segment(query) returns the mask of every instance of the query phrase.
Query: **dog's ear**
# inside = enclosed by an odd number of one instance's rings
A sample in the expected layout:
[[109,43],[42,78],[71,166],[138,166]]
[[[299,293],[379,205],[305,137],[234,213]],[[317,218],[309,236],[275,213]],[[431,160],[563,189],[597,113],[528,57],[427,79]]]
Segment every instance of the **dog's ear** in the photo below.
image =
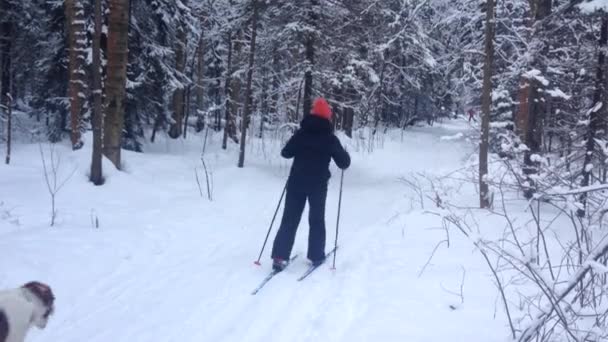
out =
[[41,317],[36,320],[38,321],[36,325],[41,328],[44,328],[49,317],[54,311],[54,304],[55,298],[50,286],[40,282],[33,281],[25,284],[22,287],[28,290],[39,299],[44,306],[44,312],[40,313]]
[[46,307],[52,307],[54,303],[55,298],[53,293],[50,287],[43,283],[35,281],[26,283],[22,286],[27,289],[39,298]]

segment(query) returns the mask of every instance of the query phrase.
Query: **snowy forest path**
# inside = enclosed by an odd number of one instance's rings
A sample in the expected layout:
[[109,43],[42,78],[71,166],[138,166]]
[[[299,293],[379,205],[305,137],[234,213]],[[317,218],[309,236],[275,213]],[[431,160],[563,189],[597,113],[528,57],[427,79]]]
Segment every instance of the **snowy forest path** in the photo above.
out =
[[[471,133],[464,122],[448,122],[431,127],[411,127],[402,135],[395,131],[375,142],[373,154],[362,150],[369,148],[369,140],[342,138],[353,158],[353,165],[345,172],[339,246],[335,272],[328,262],[303,282],[295,281],[307,269],[306,251],[308,231],[307,208],[301,221],[293,252],[302,255],[255,296],[249,294],[270,269],[270,250],[283,210],[279,213],[259,268],[254,265],[285,180],[290,162],[271,165],[257,154],[245,169],[236,168],[231,154],[217,149],[218,143],[212,139],[206,159],[213,172],[214,201],[201,197],[194,178],[194,167],[201,174],[199,143],[177,147],[172,143],[151,145],[145,154],[125,153],[125,172],[110,173],[104,188],[92,188],[86,181],[85,171],[77,171],[77,180],[68,183],[57,204],[60,209],[58,227],[48,230],[47,203],[37,163],[16,160],[15,187],[10,204],[18,209],[13,212],[29,230],[0,229],[0,249],[9,251],[7,257],[0,260],[0,269],[15,269],[10,260],[23,266],[14,274],[0,273],[0,280],[18,282],[30,278],[45,279],[56,288],[59,310],[46,331],[33,333],[33,341],[189,341],[413,341],[472,340],[479,337],[479,330],[466,329],[492,317],[494,311],[487,298],[495,299],[495,292],[484,268],[472,257],[469,244],[438,250],[422,277],[420,271],[445,233],[436,229],[439,223],[411,204],[412,192],[399,178],[412,173],[442,174],[463,166],[473,152],[463,136]],[[339,188],[339,171],[333,165],[326,210],[327,249],[333,248]],[[462,285],[462,265],[467,265],[467,278],[474,278],[474,291],[467,293],[467,310],[453,311],[449,305],[460,307],[460,298],[453,295]],[[68,161],[84,170],[88,164],[88,151],[73,153]],[[491,320],[483,341],[495,341],[500,324]],[[19,146],[17,153],[37,155],[37,146]],[[92,216],[99,217],[100,229],[90,229]],[[431,322],[444,322],[441,329],[434,329]]]

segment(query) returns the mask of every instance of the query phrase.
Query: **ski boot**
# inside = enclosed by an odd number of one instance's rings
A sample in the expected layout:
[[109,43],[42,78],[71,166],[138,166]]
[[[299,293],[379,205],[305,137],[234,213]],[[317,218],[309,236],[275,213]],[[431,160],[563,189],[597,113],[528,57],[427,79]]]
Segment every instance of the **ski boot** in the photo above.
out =
[[325,261],[325,257],[321,258],[323,259],[313,260],[311,260],[311,262],[312,266],[317,267],[324,263]]
[[273,263],[272,267],[274,271],[279,272],[283,271],[287,266],[288,265],[288,261],[281,258],[273,258]]

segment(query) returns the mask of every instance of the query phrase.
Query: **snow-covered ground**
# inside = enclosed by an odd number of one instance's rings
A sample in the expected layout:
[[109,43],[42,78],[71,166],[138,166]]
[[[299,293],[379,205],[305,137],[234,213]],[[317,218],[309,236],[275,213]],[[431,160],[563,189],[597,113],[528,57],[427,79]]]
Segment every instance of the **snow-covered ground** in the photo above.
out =
[[[30,341],[94,342],[99,341],[264,341],[434,341],[503,342],[509,334],[489,270],[470,242],[456,234],[450,237],[450,248],[438,247],[431,262],[425,267],[437,244],[446,237],[439,218],[414,205],[416,196],[399,178],[418,171],[436,176],[463,167],[474,152],[466,137],[471,134],[463,119],[388,135],[369,152],[367,145],[342,138],[352,155],[353,165],[345,174],[337,268],[334,272],[326,264],[302,283],[295,280],[306,268],[307,215],[303,216],[294,251],[301,257],[283,273],[279,274],[256,296],[249,294],[270,270],[269,250],[280,218],[279,214],[260,268],[254,265],[288,172],[289,162],[278,158],[279,144],[254,140],[248,149],[246,168],[236,168],[237,150],[221,151],[220,136],[211,135],[205,156],[213,177],[213,201],[201,196],[194,176],[196,167],[205,193],[205,179],[200,160],[202,142],[200,134],[183,141],[161,140],[145,146],[146,154],[124,152],[125,172],[112,171],[109,163],[104,164],[108,183],[98,188],[87,182],[90,158],[90,143],[82,151],[72,152],[64,144],[55,148],[61,159],[59,179],[76,172],[57,196],[57,224],[50,229],[50,200],[43,174],[38,144],[18,144],[14,148],[11,166],[0,165],[0,288],[14,287],[34,278],[51,284],[57,296],[57,311],[46,330],[32,332]],[[328,245],[333,245],[338,199],[339,171],[333,166],[327,209]],[[454,193],[475,205],[478,196],[471,184]]]

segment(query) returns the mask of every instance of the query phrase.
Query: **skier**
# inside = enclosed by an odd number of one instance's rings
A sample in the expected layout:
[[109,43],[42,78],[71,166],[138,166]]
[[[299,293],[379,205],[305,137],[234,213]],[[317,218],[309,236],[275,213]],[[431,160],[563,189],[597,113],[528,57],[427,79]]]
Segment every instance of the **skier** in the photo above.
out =
[[468,121],[471,122],[471,120],[476,121],[475,118],[475,112],[471,107],[468,112],[469,116],[469,117]]
[[281,154],[285,159],[294,158],[287,184],[287,190],[284,211],[281,224],[274,241],[272,253],[274,271],[282,271],[287,265],[291,253],[299,223],[307,200],[309,204],[309,232],[307,257],[315,266],[323,263],[325,259],[325,244],[326,240],[325,219],[325,207],[328,183],[330,177],[329,164],[332,158],[340,169],[349,168],[351,160],[349,155],[333,132],[331,121],[332,112],[329,105],[324,98],[316,98],[310,113],[301,122],[300,127],[288,141],[282,150]]

